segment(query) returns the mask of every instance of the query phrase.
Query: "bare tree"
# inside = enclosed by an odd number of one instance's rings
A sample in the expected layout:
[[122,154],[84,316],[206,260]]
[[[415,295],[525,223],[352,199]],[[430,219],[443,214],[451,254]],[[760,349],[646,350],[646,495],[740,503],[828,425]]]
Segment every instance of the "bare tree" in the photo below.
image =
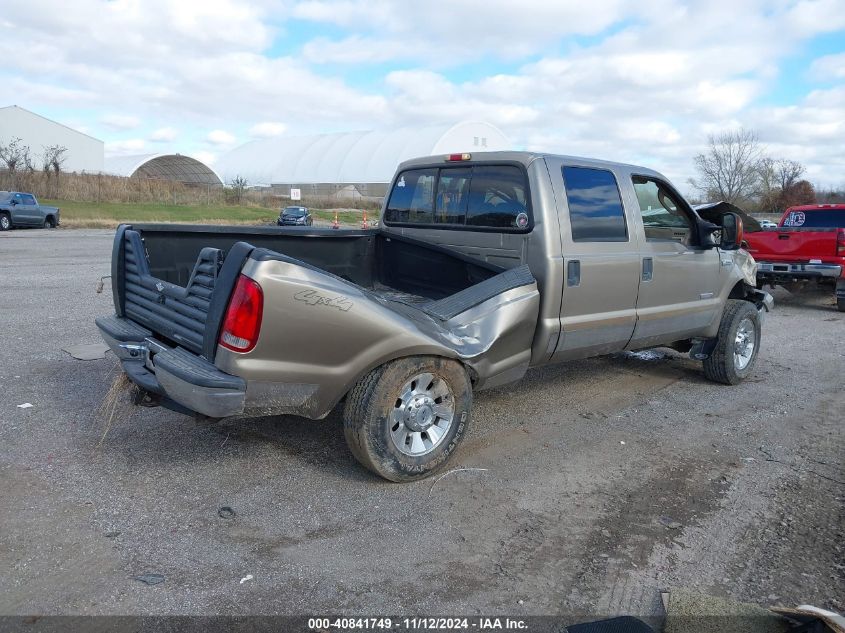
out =
[[232,179],[230,184],[236,202],[240,204],[243,194],[248,184],[247,179],[239,175]]
[[794,187],[800,180],[806,170],[803,164],[797,161],[786,159],[778,159],[775,163],[776,174],[782,191],[786,191]]
[[66,154],[68,150],[66,147],[59,145],[44,146],[43,163],[44,165],[49,168],[57,175],[61,172],[67,158]]
[[814,188],[817,194],[818,203],[845,203],[845,183],[837,187],[817,185]]
[[811,184],[801,178],[805,171],[804,165],[797,161],[786,159],[775,159],[768,157],[763,157],[759,162],[758,170],[759,174],[758,191],[760,210],[780,213],[790,206],[797,204],[811,203],[815,201],[815,193]]
[[12,189],[17,188],[17,173],[20,168],[25,168],[29,162],[30,151],[28,146],[24,145],[20,138],[14,137],[5,145],[0,144],[0,159],[8,171]]
[[54,189],[54,197],[59,197],[60,179],[60,175],[67,158],[66,154],[68,150],[65,146],[58,145],[43,146],[42,161],[42,168],[49,180],[51,171],[55,178]]
[[690,184],[710,199],[718,199],[733,203],[748,199],[756,193],[758,183],[760,179],[759,164],[761,157],[761,150],[755,133],[749,130],[741,129],[708,136],[708,150],[694,157],[694,162],[699,178],[690,180]]

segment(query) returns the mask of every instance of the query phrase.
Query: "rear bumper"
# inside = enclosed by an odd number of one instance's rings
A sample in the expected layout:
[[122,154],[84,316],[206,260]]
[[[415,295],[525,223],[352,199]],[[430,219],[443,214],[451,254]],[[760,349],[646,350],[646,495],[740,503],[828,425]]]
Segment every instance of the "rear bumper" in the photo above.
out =
[[835,264],[796,264],[772,262],[764,262],[758,261],[757,277],[765,279],[776,278],[805,279],[837,278],[842,276],[843,266]]
[[162,404],[168,406],[168,401],[180,406],[169,408],[185,409],[211,417],[218,418],[241,414],[244,409],[246,390],[246,381],[239,377],[224,373],[208,361],[181,348],[171,348],[154,339],[151,332],[129,320],[114,316],[96,318],[96,323],[105,341],[121,362],[124,370],[131,381],[140,387],[163,398]]

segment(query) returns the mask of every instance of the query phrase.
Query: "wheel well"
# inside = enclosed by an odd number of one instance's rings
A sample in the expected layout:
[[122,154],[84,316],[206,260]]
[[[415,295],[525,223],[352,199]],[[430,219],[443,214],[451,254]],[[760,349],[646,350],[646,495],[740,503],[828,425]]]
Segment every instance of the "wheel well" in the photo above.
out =
[[728,296],[729,299],[745,299],[747,295],[747,287],[745,281],[738,281],[732,289]]
[[402,354],[395,357],[384,360],[376,365],[369,367],[358,375],[341,397],[338,402],[345,400],[354,387],[362,380],[372,372],[386,364],[412,357],[423,357],[440,358],[456,362],[463,366],[467,373],[471,385],[474,389],[479,380],[479,377],[477,372],[460,358],[448,356],[441,353],[431,352],[433,353]]

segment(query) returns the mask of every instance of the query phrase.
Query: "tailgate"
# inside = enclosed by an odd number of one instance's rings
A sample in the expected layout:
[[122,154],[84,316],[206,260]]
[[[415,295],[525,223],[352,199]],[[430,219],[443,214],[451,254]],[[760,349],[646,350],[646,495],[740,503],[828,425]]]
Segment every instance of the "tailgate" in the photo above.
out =
[[144,243],[139,232],[126,225],[118,229],[114,247],[112,276],[115,307],[118,316],[125,317],[196,354],[213,359],[220,322],[235,278],[252,247],[244,243],[237,243],[230,248],[224,265],[224,250],[208,247],[201,250],[184,287],[156,277],[152,274]]
[[836,257],[837,239],[837,229],[825,230],[799,230],[792,228],[791,229],[772,231],[763,231],[747,234],[745,238],[749,247],[749,251],[757,261],[771,261],[808,262],[812,259]]

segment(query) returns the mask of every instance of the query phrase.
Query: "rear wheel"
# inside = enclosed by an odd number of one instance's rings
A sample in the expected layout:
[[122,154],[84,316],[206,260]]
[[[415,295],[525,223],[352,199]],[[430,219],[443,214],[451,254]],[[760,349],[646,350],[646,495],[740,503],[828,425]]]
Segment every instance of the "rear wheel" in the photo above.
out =
[[344,433],[350,449],[359,462],[373,472],[391,481],[410,481],[426,477],[444,465],[466,434],[472,400],[471,385],[465,369],[460,363],[450,359],[417,356],[392,361],[370,372],[350,392],[344,409]]
[[728,300],[720,325],[717,344],[710,356],[704,360],[704,372],[708,379],[725,384],[738,384],[750,374],[757,359],[761,338],[761,326],[759,314],[755,306],[749,302],[742,300]]
[[11,229],[11,221],[9,215],[6,213],[0,213],[0,231],[6,231]]
[[838,311],[843,312],[845,312],[845,298],[838,298],[837,301],[837,305]]

